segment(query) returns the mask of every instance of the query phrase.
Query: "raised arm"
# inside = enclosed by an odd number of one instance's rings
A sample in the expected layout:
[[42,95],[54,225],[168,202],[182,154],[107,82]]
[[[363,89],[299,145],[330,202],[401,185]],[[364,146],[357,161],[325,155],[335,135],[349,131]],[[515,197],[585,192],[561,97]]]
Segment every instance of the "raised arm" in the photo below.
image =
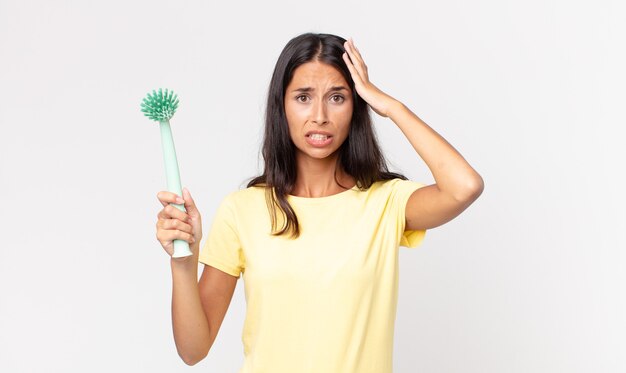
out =
[[406,219],[406,230],[430,229],[441,225],[453,219],[473,203],[480,195],[485,187],[482,177],[476,172],[453,146],[401,103],[397,101],[390,107],[389,116],[405,135],[413,147],[430,169],[437,183],[415,190],[408,199],[405,211]]
[[343,58],[351,73],[357,92],[370,106],[379,115],[390,118],[402,131],[418,154],[425,162],[434,176],[436,183],[416,190],[407,201],[406,210],[406,230],[415,230],[432,228],[444,224],[460,214],[479,197],[484,188],[484,182],[482,178],[456,150],[447,141],[412,112],[403,104],[378,88],[370,82],[367,67],[359,51],[351,39],[344,44],[345,52]]

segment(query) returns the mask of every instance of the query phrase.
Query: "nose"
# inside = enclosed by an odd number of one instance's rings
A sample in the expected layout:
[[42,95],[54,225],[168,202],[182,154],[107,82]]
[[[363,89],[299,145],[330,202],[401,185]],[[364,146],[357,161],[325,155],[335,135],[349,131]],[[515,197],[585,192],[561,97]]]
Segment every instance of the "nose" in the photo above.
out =
[[321,102],[318,102],[313,105],[312,112],[312,121],[317,124],[326,124],[328,121],[327,110],[326,105],[324,102],[320,103]]

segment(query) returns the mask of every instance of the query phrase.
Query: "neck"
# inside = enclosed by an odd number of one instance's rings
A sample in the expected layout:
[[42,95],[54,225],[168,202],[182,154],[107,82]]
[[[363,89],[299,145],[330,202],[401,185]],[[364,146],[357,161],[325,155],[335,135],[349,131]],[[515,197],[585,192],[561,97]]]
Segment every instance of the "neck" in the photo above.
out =
[[[306,158],[300,157],[297,161],[298,166],[297,179],[294,188],[290,194],[296,196],[311,198],[315,198],[327,196],[342,192],[354,186],[355,182],[354,178],[343,171],[338,162],[338,153],[324,159]],[[335,182],[335,173],[337,180]]]

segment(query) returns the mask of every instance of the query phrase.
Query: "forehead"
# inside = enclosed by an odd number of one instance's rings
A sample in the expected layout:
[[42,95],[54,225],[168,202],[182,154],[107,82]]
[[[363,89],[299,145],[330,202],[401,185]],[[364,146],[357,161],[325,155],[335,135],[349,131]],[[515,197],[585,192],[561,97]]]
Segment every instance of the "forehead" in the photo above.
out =
[[345,79],[338,69],[328,64],[317,61],[311,61],[298,66],[295,70],[289,86],[312,86],[343,85],[348,86],[348,85]]

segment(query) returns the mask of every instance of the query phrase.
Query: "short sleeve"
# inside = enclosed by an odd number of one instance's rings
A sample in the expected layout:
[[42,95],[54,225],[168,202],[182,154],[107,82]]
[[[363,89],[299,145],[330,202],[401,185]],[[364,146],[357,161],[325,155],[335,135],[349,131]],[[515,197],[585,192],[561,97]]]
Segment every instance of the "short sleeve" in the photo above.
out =
[[426,230],[405,230],[406,222],[406,206],[409,198],[414,191],[426,185],[424,184],[408,180],[396,179],[394,184],[392,186],[392,197],[393,203],[397,205],[397,223],[402,233],[399,245],[409,248],[415,248],[420,245],[424,238],[425,238]]
[[245,272],[245,260],[238,233],[236,221],[236,216],[232,199],[232,193],[225,197],[217,208],[208,236],[202,248],[199,253],[198,261],[204,264],[209,265],[229,274],[234,276],[239,277],[241,272]]

